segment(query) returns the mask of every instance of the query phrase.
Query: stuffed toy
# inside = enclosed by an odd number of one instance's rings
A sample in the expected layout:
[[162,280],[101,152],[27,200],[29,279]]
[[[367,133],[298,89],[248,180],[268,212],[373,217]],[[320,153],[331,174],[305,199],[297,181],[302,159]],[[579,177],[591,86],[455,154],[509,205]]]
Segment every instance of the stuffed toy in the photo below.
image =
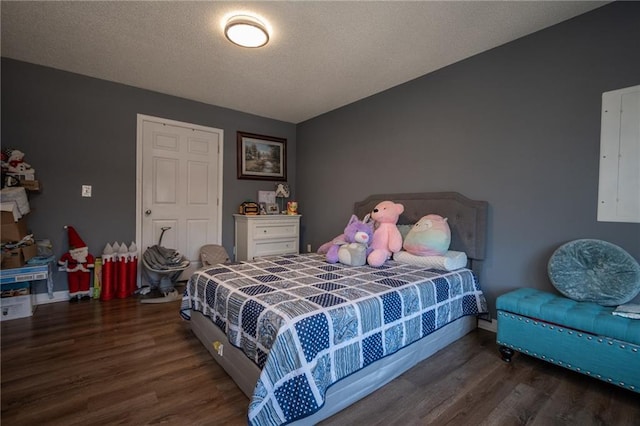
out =
[[318,248],[318,254],[326,254],[326,260],[330,263],[335,263],[339,262],[352,266],[361,266],[365,264],[367,256],[371,250],[368,245],[372,238],[373,234],[373,230],[372,223],[368,223],[359,220],[356,215],[352,215],[343,233]]
[[90,269],[94,267],[94,257],[88,252],[88,248],[76,231],[72,226],[64,226],[68,231],[69,247],[69,251],[62,256],[58,262],[59,265],[65,267],[67,272],[69,292],[69,302],[76,302],[80,300],[90,300]]
[[440,256],[446,254],[449,248],[451,241],[451,234],[447,219],[435,214],[431,214],[423,217],[414,225],[405,238],[403,246],[404,250],[414,255],[421,256]]
[[400,232],[396,225],[400,215],[404,212],[404,205],[390,201],[383,201],[374,208],[371,214],[371,219],[376,223],[371,246],[373,250],[367,257],[368,264],[372,266],[381,266],[385,261],[391,257],[392,253],[399,252],[402,248],[402,237]]
[[362,266],[366,264],[368,256],[373,249],[369,246],[373,236],[373,222],[359,221],[354,214],[350,223],[344,231],[348,241],[352,240],[354,241],[340,246],[338,250],[338,261],[343,264],[351,266]]
[[24,163],[24,158],[25,154],[17,149],[11,152],[7,162],[8,166],[8,172],[13,173],[23,173],[27,171],[33,172],[31,165],[25,162]]

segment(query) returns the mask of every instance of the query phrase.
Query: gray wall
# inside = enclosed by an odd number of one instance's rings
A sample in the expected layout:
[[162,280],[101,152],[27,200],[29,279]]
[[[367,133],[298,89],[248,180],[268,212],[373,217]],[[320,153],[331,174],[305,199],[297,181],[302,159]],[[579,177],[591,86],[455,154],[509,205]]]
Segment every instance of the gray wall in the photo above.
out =
[[[65,224],[73,225],[94,255],[100,255],[106,243],[116,241],[129,243],[135,239],[136,154],[137,113],[224,129],[223,245],[231,255],[233,247],[233,215],[241,201],[257,198],[257,190],[274,190],[274,182],[238,180],[236,166],[236,130],[287,138],[288,152],[288,178],[295,197],[296,165],[296,128],[294,124],[272,120],[248,114],[26,63],[2,58],[2,131],[2,148],[15,147],[27,153],[25,160],[36,169],[36,178],[41,181],[44,190],[29,197],[33,212],[28,216],[28,223],[37,239],[51,239],[58,257],[68,249]],[[55,273],[54,291],[67,290],[66,273]],[[81,184],[92,184],[93,198],[81,198]],[[46,292],[44,284],[40,281],[35,291]]]
[[[30,198],[34,210],[28,221],[37,238],[51,238],[58,256],[67,250],[64,224],[74,224],[94,255],[100,253],[106,242],[135,239],[135,170],[136,114],[140,113],[225,129],[224,161],[223,244],[230,253],[233,246],[233,213],[240,202],[255,197],[258,189],[272,189],[273,183],[236,180],[235,132],[239,130],[288,138],[288,179],[302,214],[303,250],[309,242],[314,248],[342,231],[354,203],[373,193],[453,190],[490,203],[488,254],[481,280],[492,308],[497,295],[522,286],[553,290],[546,276],[546,263],[554,248],[575,238],[597,238],[614,242],[640,259],[640,225],[596,222],[601,92],[640,84],[640,59],[636,47],[640,34],[640,3],[617,2],[564,23],[481,54],[415,80],[295,126],[265,118],[2,58],[2,145],[24,149],[45,189]],[[94,196],[89,199],[79,197],[81,184],[93,184]],[[56,290],[66,290],[65,274],[56,274]]]
[[598,184],[601,92],[640,84],[640,56],[637,45],[640,38],[640,3],[617,2],[574,19],[478,55],[389,90],[298,125],[298,197],[305,227],[305,241],[315,247],[342,232],[354,203],[373,193],[438,191],[457,191],[471,198],[490,202],[488,251],[481,282],[493,311],[496,296],[521,286],[553,290],[546,273],[547,259],[559,245],[577,238],[597,238],[615,243],[640,260],[640,224],[602,223],[596,221]]

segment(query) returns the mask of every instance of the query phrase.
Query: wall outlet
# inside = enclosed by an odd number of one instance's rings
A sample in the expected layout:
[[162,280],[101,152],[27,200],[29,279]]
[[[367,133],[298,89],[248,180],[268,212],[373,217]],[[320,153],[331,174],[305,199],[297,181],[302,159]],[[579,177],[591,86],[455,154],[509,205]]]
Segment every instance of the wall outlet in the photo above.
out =
[[91,197],[92,195],[92,186],[90,185],[82,185],[82,197]]

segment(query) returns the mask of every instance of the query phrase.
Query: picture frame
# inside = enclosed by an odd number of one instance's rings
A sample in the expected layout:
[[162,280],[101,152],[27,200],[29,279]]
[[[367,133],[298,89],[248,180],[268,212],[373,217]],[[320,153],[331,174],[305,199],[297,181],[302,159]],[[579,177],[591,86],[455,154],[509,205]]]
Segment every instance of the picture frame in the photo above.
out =
[[286,139],[277,137],[261,135],[239,131],[237,133],[237,179],[267,180],[274,181],[287,181]]
[[258,193],[258,201],[259,203],[272,204],[276,202],[276,191],[265,191],[259,190]]
[[266,210],[268,215],[280,214],[280,210],[278,205],[274,203],[275,204],[266,204]]

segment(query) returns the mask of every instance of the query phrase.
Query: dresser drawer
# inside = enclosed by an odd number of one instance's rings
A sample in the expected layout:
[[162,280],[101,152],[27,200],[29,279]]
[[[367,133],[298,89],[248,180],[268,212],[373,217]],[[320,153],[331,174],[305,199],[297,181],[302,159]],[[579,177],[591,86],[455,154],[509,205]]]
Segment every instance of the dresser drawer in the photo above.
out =
[[298,239],[291,239],[289,240],[267,241],[256,241],[253,252],[253,258],[258,257],[276,255],[290,254],[294,254],[298,253]]
[[252,231],[251,233],[254,240],[280,238],[291,238],[299,235],[298,229],[299,223],[296,219],[296,221],[286,221],[272,222],[256,223],[251,225]]

